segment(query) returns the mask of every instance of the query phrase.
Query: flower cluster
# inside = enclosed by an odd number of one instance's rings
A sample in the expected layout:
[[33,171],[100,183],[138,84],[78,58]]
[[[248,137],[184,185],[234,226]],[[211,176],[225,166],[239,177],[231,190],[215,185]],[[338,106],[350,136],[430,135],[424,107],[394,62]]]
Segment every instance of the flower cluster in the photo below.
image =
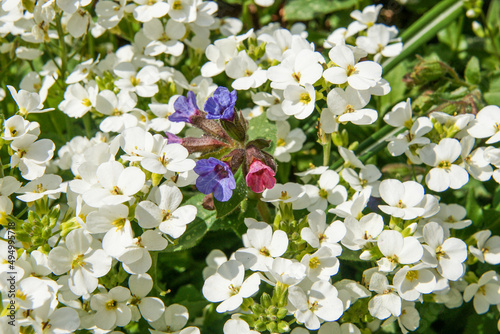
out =
[[[437,104],[442,95],[428,93],[394,98],[382,70],[404,49],[396,27],[378,23],[382,4],[351,11],[352,22],[331,32],[320,47],[309,41],[305,24],[296,23],[287,30],[275,22],[241,33],[248,20],[217,17],[218,3],[204,0],[34,1],[3,0],[0,4],[0,55],[4,77],[17,79],[0,87],[0,101],[5,104],[0,116],[0,268],[0,333],[154,333],[198,334],[218,323],[223,334],[294,333],[368,333],[397,323],[402,333],[418,329],[421,315],[431,303],[452,309],[471,301],[477,314],[489,313],[491,305],[500,309],[500,279],[495,266],[500,265],[500,238],[497,226],[498,188],[484,212],[475,201],[476,192],[483,194],[500,185],[500,107],[482,100],[480,80],[471,79],[472,63],[464,81],[445,63],[420,61],[411,77],[412,84],[432,91],[432,84],[446,79],[460,103]],[[277,8],[282,4],[273,0],[245,1],[243,14],[253,16],[257,6]],[[219,249],[189,251],[214,244],[198,244],[204,235],[216,235]],[[205,269],[192,263],[208,252]],[[471,113],[462,112],[471,100]],[[372,136],[381,123],[385,127]]]

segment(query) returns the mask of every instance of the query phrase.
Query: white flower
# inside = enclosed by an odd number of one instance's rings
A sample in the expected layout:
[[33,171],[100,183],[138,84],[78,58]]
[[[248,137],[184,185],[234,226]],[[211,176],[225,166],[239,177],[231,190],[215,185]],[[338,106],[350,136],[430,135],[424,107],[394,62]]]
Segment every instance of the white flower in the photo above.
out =
[[277,146],[274,153],[274,157],[281,162],[289,162],[291,158],[290,153],[298,152],[302,147],[306,139],[306,136],[301,128],[296,128],[290,131],[290,124],[285,121],[278,121],[277,124]]
[[17,166],[21,172],[22,177],[28,180],[33,180],[43,175],[46,168],[45,163],[49,161],[52,158],[55,147],[54,143],[48,139],[43,139],[36,141],[36,136],[27,134],[11,142],[11,147],[14,152],[13,153],[10,160],[11,168]]
[[380,5],[371,5],[364,8],[362,12],[359,10],[354,10],[350,15],[355,21],[350,24],[348,28],[349,34],[354,34],[374,25],[377,20],[379,13],[383,6],[384,5],[378,4]]
[[156,83],[160,80],[159,72],[157,67],[150,65],[145,66],[137,72],[135,67],[130,63],[120,63],[114,68],[114,73],[121,78],[115,81],[115,86],[124,91],[130,92],[134,92],[141,97],[152,97],[159,91],[158,87]]
[[48,258],[50,268],[55,275],[61,275],[69,272],[69,279],[68,284],[70,289],[74,294],[79,296],[86,295],[92,292],[96,289],[98,282],[98,278],[107,274],[111,267],[111,258],[101,249],[95,249],[91,248],[92,237],[85,233],[83,229],[77,229],[70,232],[66,237],[64,246],[57,246],[50,251]]
[[73,333],[80,327],[80,320],[77,311],[69,307],[63,307],[55,309],[52,305],[46,303],[41,308],[37,308],[34,313],[35,321],[30,322],[33,328],[36,333],[51,334],[68,334]]
[[180,56],[184,49],[184,44],[179,41],[186,33],[186,29],[185,25],[174,20],[168,20],[166,25],[164,26],[159,19],[152,19],[144,24],[144,35],[151,40],[146,47],[144,53],[149,56],[157,56],[163,53],[175,56]]
[[349,47],[342,45],[337,45],[329,51],[329,57],[335,66],[324,71],[323,76],[328,82],[340,85],[346,83],[353,88],[357,90],[365,90],[376,86],[377,82],[381,79],[382,67],[378,64],[372,61],[367,61],[357,62],[354,53]]
[[344,222],[345,224],[346,232],[345,236],[342,240],[342,245],[351,250],[360,250],[368,243],[372,243],[376,242],[376,239],[383,230],[384,226],[384,222],[382,216],[379,215],[372,212],[364,216],[358,221],[353,216],[346,217]]
[[288,235],[283,231],[279,230],[273,231],[271,226],[264,222],[259,222],[246,218],[245,222],[248,226],[247,232],[243,237],[245,241],[246,248],[243,248],[236,251],[235,256],[236,260],[240,261],[246,268],[254,271],[267,271],[272,265],[273,258],[283,255],[287,249],[288,245]]
[[289,182],[285,184],[281,184],[277,183],[272,189],[266,189],[262,194],[262,201],[274,203],[281,202],[286,203],[290,203],[295,201],[299,198],[304,194],[304,190],[300,185],[296,183]]
[[430,139],[423,136],[433,129],[433,125],[428,117],[418,117],[415,122],[409,123],[412,126],[406,131],[398,135],[394,138],[389,138],[388,151],[394,156],[398,156],[405,153],[412,162],[419,165],[421,162],[420,158],[415,153],[421,147],[430,143]]
[[105,205],[116,205],[127,201],[143,187],[145,182],[145,175],[138,167],[129,167],[125,168],[122,164],[116,161],[110,161],[102,164],[97,168],[96,175],[98,183],[83,193],[83,199],[89,206],[98,207]]
[[380,233],[377,240],[377,244],[381,252],[386,257],[384,257],[377,261],[380,271],[386,272],[390,272],[394,270],[398,263],[401,264],[412,264],[417,262],[422,258],[424,251],[422,246],[416,237],[403,237],[400,232],[392,230],[385,230]]
[[259,332],[251,330],[248,324],[248,323],[243,320],[239,319],[229,319],[229,320],[225,322],[223,329],[224,334],[258,334]]
[[320,210],[315,210],[308,215],[308,221],[309,227],[304,227],[301,231],[301,238],[314,248],[318,249],[323,246],[328,246],[334,251],[334,255],[337,256],[341,254],[342,250],[338,242],[343,239],[346,233],[346,227],[341,221],[337,220],[328,225],[326,223],[326,215],[324,211]]
[[17,196],[18,199],[25,202],[32,202],[46,196],[53,198],[55,194],[59,194],[63,189],[59,186],[61,186],[62,178],[58,175],[51,174],[47,174],[33,180],[21,188],[16,192],[24,194]]
[[291,286],[288,291],[288,297],[296,319],[299,323],[303,323],[308,329],[313,330],[319,329],[322,321],[334,321],[340,318],[343,313],[343,306],[342,302],[338,297],[338,290],[328,282],[319,280],[312,285],[311,289],[307,295],[299,286]]
[[203,270],[203,278],[206,279],[210,276],[216,273],[217,270],[220,265],[228,260],[226,255],[221,250],[217,249],[212,249],[214,250],[211,250],[207,257],[205,261],[207,264],[207,268],[206,266]]
[[410,301],[415,301],[423,294],[428,294],[432,292],[436,286],[436,278],[432,271],[424,264],[418,264],[412,267],[405,266],[396,273],[393,279],[393,284],[402,299]]
[[388,124],[394,127],[405,127],[409,130],[411,128],[413,123],[412,118],[412,114],[411,101],[409,97],[406,101],[399,102],[392,108],[390,112],[389,112],[384,115],[384,121]]
[[425,251],[421,261],[435,267],[440,275],[449,280],[454,281],[458,280],[464,274],[465,270],[463,263],[467,258],[467,245],[461,240],[457,238],[448,238],[445,240],[444,230],[438,223],[430,222],[424,226],[423,233],[424,239],[427,244],[423,246]]
[[306,276],[306,266],[305,266],[296,260],[285,259],[280,257],[273,260],[272,266],[269,270],[269,272],[276,281],[289,286],[297,284],[304,280]]
[[254,60],[249,57],[246,51],[242,50],[237,56],[232,58],[226,65],[225,71],[228,77],[235,79],[231,86],[237,90],[246,90],[259,87],[267,81],[266,71],[258,67]]
[[465,289],[463,299],[464,297],[464,301],[469,302],[473,297],[473,304],[475,309],[478,314],[483,314],[488,312],[490,305],[500,304],[500,284],[498,275],[493,269],[483,274],[477,283],[472,283]]
[[215,309],[220,313],[236,310],[242,303],[244,298],[250,297],[259,291],[260,279],[258,272],[253,274],[244,281],[244,266],[238,261],[234,260],[230,260],[220,265],[215,274],[206,279],[202,291],[206,299],[212,302],[223,302]]
[[408,181],[403,183],[395,179],[388,179],[380,182],[379,192],[381,197],[388,205],[379,205],[380,210],[389,215],[407,220],[413,219],[424,214],[425,209],[418,206],[424,198],[424,187],[415,181]]
[[362,109],[367,105],[370,100],[370,94],[366,91],[359,91],[349,86],[344,90],[340,88],[335,88],[331,90],[327,97],[328,108],[336,116],[336,122],[341,123],[352,122],[353,124],[360,125],[372,124],[377,120],[378,114],[376,110],[370,109]]
[[164,315],[154,322],[150,322],[150,324],[155,330],[150,329],[151,334],[167,334],[171,333],[182,334],[201,334],[198,328],[192,326],[184,328],[187,323],[189,316],[187,308],[179,304],[172,304],[165,309]]
[[314,110],[316,98],[316,93],[313,86],[310,84],[306,83],[304,87],[300,86],[290,85],[283,91],[284,99],[282,103],[282,108],[284,113],[288,115],[292,115],[299,119],[304,119],[308,117]]
[[449,229],[462,229],[471,225],[473,220],[468,219],[464,219],[468,213],[464,207],[457,204],[451,204],[439,203],[439,211],[436,215],[432,216],[432,221],[434,221]]
[[500,107],[493,105],[489,105],[480,110],[476,116],[476,119],[472,122],[472,126],[468,128],[468,132],[472,137],[477,138],[489,138],[486,142],[486,144],[492,144],[500,141],[500,135],[499,128],[498,124],[500,124]]
[[154,18],[160,18],[164,16],[169,11],[170,7],[166,2],[162,1],[156,1],[152,2],[147,0],[134,0],[134,2],[139,5],[133,9],[133,15],[136,20],[140,22],[147,22]]
[[116,26],[121,20],[123,18],[125,6],[127,1],[125,0],[120,0],[119,3],[113,1],[103,0],[97,2],[95,9],[97,16],[97,23],[101,26],[107,29],[110,29]]
[[313,254],[307,254],[302,258],[301,262],[307,269],[306,273],[309,279],[314,282],[320,280],[328,281],[332,275],[337,274],[340,264],[336,256],[338,255],[333,252],[332,248],[327,246],[323,246]]
[[460,141],[462,148],[461,156],[463,161],[462,165],[467,171],[471,176],[480,181],[484,182],[490,179],[493,174],[493,169],[488,161],[485,156],[485,148],[479,147],[472,152],[475,142],[474,138],[467,136]]
[[141,315],[146,321],[154,321],[160,318],[165,309],[164,303],[158,297],[146,297],[153,287],[153,279],[147,274],[141,274],[137,275],[132,275],[129,277],[128,284],[132,295],[129,304],[131,307],[133,321],[139,321]]
[[361,191],[357,192],[353,195],[351,200],[345,202],[340,204],[334,209],[329,209],[328,212],[333,213],[343,218],[351,216],[358,220],[362,216],[362,212],[368,203],[371,193],[371,189],[368,187]]
[[461,154],[462,149],[458,140],[451,138],[443,138],[439,144],[431,144],[426,146],[420,150],[419,155],[424,163],[433,167],[426,176],[426,185],[432,190],[440,192],[449,188],[458,189],[467,183],[469,179],[469,175],[463,167],[453,164]]
[[195,219],[197,211],[196,207],[192,205],[179,206],[182,201],[182,193],[176,186],[162,185],[153,191],[152,201],[143,201],[138,204],[135,213],[140,226],[144,228],[152,228],[159,227],[159,230],[167,234],[176,239],[180,237],[185,231],[187,225]]
[[131,319],[131,311],[126,302],[130,299],[130,291],[126,288],[119,286],[113,288],[106,293],[99,293],[92,296],[90,303],[91,308],[96,311],[94,318],[96,327],[103,330],[109,330],[113,329],[117,326],[123,327],[129,323]]
[[175,143],[171,144],[168,144],[168,140],[161,135],[153,135],[153,146],[150,150],[142,152],[139,151],[138,154],[144,157],[141,161],[141,166],[152,173],[164,175],[167,171],[178,172],[184,172],[193,169],[196,164],[192,159],[188,159],[189,151],[180,144]]
[[399,32],[394,26],[390,27],[383,24],[376,24],[368,28],[367,32],[367,36],[361,36],[356,39],[356,45],[360,47],[370,54],[374,54],[374,62],[380,62],[382,57],[394,57],[400,54],[403,48],[403,45],[400,40],[395,38]]
[[171,19],[178,22],[183,22],[187,23],[195,21],[197,17],[197,9],[196,4],[198,3],[194,0],[167,0],[170,7],[168,14]]
[[390,285],[386,276],[376,271],[371,277],[369,285],[369,290],[377,292],[377,295],[375,296],[369,301],[368,308],[371,315],[381,320],[386,319],[392,315],[398,317],[400,316],[402,307],[401,299],[394,291],[394,287]]
[[325,62],[321,55],[318,53],[308,49],[304,49],[297,53],[290,53],[279,65],[268,68],[267,76],[271,83],[271,87],[277,89],[285,89],[291,85],[297,86],[299,85],[304,86],[307,84],[313,85],[320,79],[323,72],[323,66],[318,62]]
[[39,94],[33,92],[29,92],[22,89],[16,92],[15,88],[11,86],[7,86],[12,96],[19,108],[19,112],[21,116],[25,116],[31,113],[41,113],[49,111],[54,110],[53,108],[43,109],[43,105],[40,98]]
[[93,80],[86,84],[84,88],[81,84],[77,83],[68,86],[64,94],[64,100],[59,104],[58,108],[70,117],[79,118],[83,117],[86,113],[96,106],[96,102],[98,91],[97,83]]
[[479,261],[483,263],[485,262],[494,265],[500,264],[500,236],[495,235],[491,236],[491,230],[484,230],[474,233],[473,237],[477,242],[477,247],[470,245],[469,248],[470,253],[476,257]]
[[358,174],[354,169],[350,168],[344,168],[342,171],[342,178],[349,183],[350,187],[357,191],[361,191],[365,188],[370,187],[372,188],[372,196],[379,197],[379,187],[380,181],[376,181],[383,175],[375,165],[370,164],[363,167]]
[[2,138],[8,141],[18,139],[25,135],[25,134],[29,134],[37,136],[40,134],[39,126],[39,122],[29,122],[19,115],[15,115],[5,120],[4,125],[4,133]]

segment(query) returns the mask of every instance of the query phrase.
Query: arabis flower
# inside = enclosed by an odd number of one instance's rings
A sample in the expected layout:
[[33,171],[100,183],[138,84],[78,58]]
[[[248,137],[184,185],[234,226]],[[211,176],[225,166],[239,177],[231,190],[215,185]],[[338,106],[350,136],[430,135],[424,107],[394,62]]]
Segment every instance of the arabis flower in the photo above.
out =
[[204,159],[197,161],[194,171],[199,175],[196,181],[196,186],[199,191],[205,194],[213,193],[216,200],[223,202],[227,201],[231,198],[233,191],[236,187],[236,183],[233,174],[229,165],[215,158],[211,157],[208,159]]
[[367,61],[357,62],[357,61],[353,52],[350,48],[344,45],[337,45],[329,51],[330,60],[336,65],[324,71],[323,76],[328,82],[340,85],[346,83],[353,88],[357,90],[366,90],[372,87],[376,86],[377,82],[381,79],[382,67],[378,64],[372,61]]
[[458,140],[451,138],[444,138],[437,144],[433,143],[421,149],[419,155],[424,163],[433,167],[426,176],[426,185],[432,190],[440,192],[449,188],[458,189],[467,183],[469,179],[469,175],[463,167],[453,164],[457,160],[461,153],[462,149]]
[[402,303],[401,299],[394,291],[394,287],[390,285],[387,278],[383,273],[375,272],[371,277],[369,285],[369,289],[376,292],[378,294],[369,301],[368,308],[371,315],[381,320],[389,318],[392,315],[398,317],[401,315]]
[[28,180],[33,180],[43,175],[46,168],[45,163],[49,161],[53,157],[53,153],[55,149],[54,143],[48,139],[41,139],[36,142],[36,136],[27,134],[15,140],[11,144],[11,146],[13,153],[10,160],[11,168],[17,166],[21,172],[22,177]]
[[249,226],[247,232],[244,236],[245,244],[246,248],[239,249],[235,254],[235,258],[243,264],[245,268],[255,271],[266,271],[272,266],[273,258],[283,255],[286,251],[288,246],[288,237],[286,232],[279,230],[273,231],[271,226],[264,222],[258,222],[247,218],[245,221]]
[[500,236],[495,235],[491,236],[491,230],[485,230],[474,233],[473,237],[477,242],[477,247],[470,245],[469,248],[470,253],[476,257],[479,261],[483,263],[485,262],[494,265],[500,264]]
[[91,308],[96,311],[95,317],[94,317],[97,328],[104,330],[109,330],[113,329],[117,326],[125,326],[131,321],[131,309],[126,305],[131,295],[129,289],[119,286],[113,288],[106,293],[100,293],[93,295],[90,304]]
[[296,319],[299,323],[303,323],[308,329],[313,330],[319,329],[322,321],[336,321],[343,313],[343,306],[342,302],[338,297],[338,290],[328,282],[320,280],[313,284],[308,294],[305,293],[300,287],[296,286],[290,287],[288,297]]
[[146,274],[140,274],[138,275],[132,275],[129,277],[128,284],[132,295],[129,304],[131,308],[133,318],[137,321],[139,320],[141,315],[146,321],[155,321],[163,314],[165,307],[161,299],[154,297],[146,297],[150,292],[153,287],[153,281],[150,275]]
[[223,302],[215,309],[220,313],[236,310],[242,303],[244,298],[250,297],[259,291],[260,279],[258,272],[253,274],[244,281],[244,274],[245,272],[243,264],[235,260],[230,260],[220,265],[215,274],[206,279],[203,288],[203,294],[208,301],[215,302]]
[[425,211],[425,209],[418,206],[420,202],[424,199],[424,188],[418,183],[414,181],[408,181],[403,183],[395,179],[388,179],[380,182],[379,192],[381,197],[388,205],[379,205],[380,210],[392,216],[404,219],[405,220],[410,220],[422,215]]
[[489,105],[480,110],[476,116],[476,118],[473,122],[471,127],[467,130],[470,135],[475,138],[489,138],[486,142],[486,144],[492,144],[500,141],[500,134],[499,130],[500,118],[500,107],[493,105]]
[[396,273],[393,279],[393,284],[402,299],[410,301],[415,301],[423,294],[428,294],[432,292],[436,286],[436,278],[433,272],[424,264],[418,264],[412,267],[405,266]]
[[464,301],[469,302],[473,298],[473,302],[475,310],[479,314],[483,314],[488,312],[490,305],[500,304],[500,279],[497,273],[493,269],[483,274],[477,283],[473,283],[468,286],[465,290],[463,295]]
[[392,230],[386,230],[381,232],[377,240],[377,244],[381,252],[386,257],[384,257],[377,261],[380,271],[386,272],[390,272],[394,270],[398,263],[403,264],[414,264],[422,258],[424,251],[422,246],[416,237],[406,237],[404,238],[400,232]]

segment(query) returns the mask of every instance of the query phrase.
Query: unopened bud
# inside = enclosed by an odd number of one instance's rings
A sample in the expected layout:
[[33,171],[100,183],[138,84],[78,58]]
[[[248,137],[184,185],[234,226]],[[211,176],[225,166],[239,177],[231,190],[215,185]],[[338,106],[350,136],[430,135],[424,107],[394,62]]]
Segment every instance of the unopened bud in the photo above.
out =
[[485,37],[485,33],[482,25],[477,21],[473,21],[472,24],[472,30],[476,36],[480,37],[478,38],[483,38]]
[[287,309],[282,307],[281,309],[280,307],[276,315],[278,319],[282,319],[288,314],[288,310]]
[[272,333],[276,332],[277,328],[278,327],[276,322],[272,321],[274,322],[271,322],[267,323],[266,328],[270,333]]
[[247,131],[247,126],[246,121],[240,111],[240,113],[235,112],[232,120],[221,119],[221,123],[223,127],[232,138],[242,143],[246,141],[247,137],[246,133]]
[[266,323],[264,321],[260,320],[259,320],[257,321],[256,321],[254,326],[255,330],[259,331],[257,332],[262,332],[266,330]]
[[245,158],[245,150],[243,149],[235,149],[228,154],[223,157],[222,161],[226,162],[231,168],[231,169],[234,175],[243,162]]
[[152,185],[154,186],[158,186],[162,180],[163,178],[163,174],[152,173],[151,177],[152,181]]
[[280,321],[277,326],[277,332],[280,333],[285,333],[290,331],[290,328],[288,322],[284,321]]
[[190,154],[195,152],[208,153],[217,151],[224,147],[228,147],[228,144],[211,137],[206,136],[199,138],[191,137],[187,137],[181,140],[181,144],[187,149]]
[[271,296],[269,294],[265,293],[263,293],[260,299],[260,303],[264,308],[268,308],[272,303]]
[[414,67],[414,71],[410,74],[415,84],[420,85],[426,84],[430,82],[436,81],[442,78],[449,72],[449,68],[444,63],[439,60],[433,59],[428,60],[421,58],[420,62]]
[[232,140],[229,136],[219,124],[215,120],[207,119],[203,116],[199,115],[194,115],[190,117],[192,125],[203,130],[207,134],[227,141],[232,144]]
[[203,198],[202,206],[207,210],[211,211],[215,210],[213,195],[212,193],[207,195]]
[[264,308],[262,305],[258,304],[254,304],[251,306],[252,312],[253,314],[257,316],[263,313],[265,309]]

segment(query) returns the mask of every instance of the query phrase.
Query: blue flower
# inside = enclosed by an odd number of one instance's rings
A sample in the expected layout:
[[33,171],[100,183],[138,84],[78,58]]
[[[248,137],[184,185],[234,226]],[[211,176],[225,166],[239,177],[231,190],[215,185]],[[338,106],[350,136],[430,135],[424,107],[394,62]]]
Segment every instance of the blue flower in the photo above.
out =
[[234,115],[235,111],[235,104],[237,97],[237,93],[235,90],[231,92],[225,87],[218,87],[215,91],[212,98],[211,96],[205,103],[205,112],[207,112],[206,118],[209,119],[233,120]]
[[236,187],[236,183],[232,172],[228,164],[212,157],[208,159],[204,159],[197,161],[194,171],[199,175],[196,181],[196,186],[199,191],[205,194],[213,193],[214,196],[218,201],[223,202],[227,201],[231,198],[233,191]]
[[197,107],[195,94],[191,90],[187,94],[187,98],[181,95],[174,103],[174,108],[175,112],[167,118],[173,122],[182,122],[191,123],[190,118],[191,116],[199,114],[199,108]]

